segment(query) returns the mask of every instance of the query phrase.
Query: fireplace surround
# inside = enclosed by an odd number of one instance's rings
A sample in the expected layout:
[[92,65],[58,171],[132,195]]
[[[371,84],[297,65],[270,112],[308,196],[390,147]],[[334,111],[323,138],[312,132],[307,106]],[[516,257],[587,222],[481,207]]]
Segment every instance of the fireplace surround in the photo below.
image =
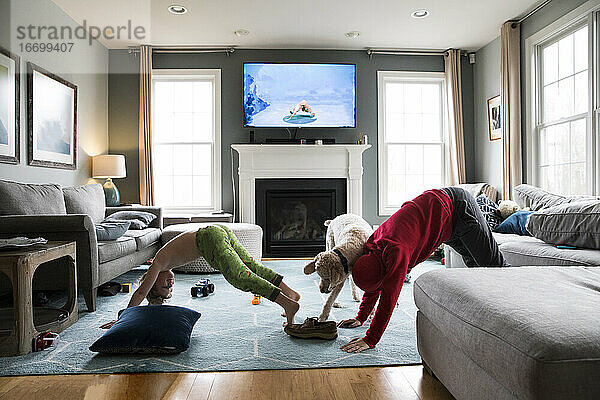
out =
[[[371,147],[370,145],[339,144],[329,145],[277,145],[255,144],[233,144],[232,148],[239,154],[239,165],[238,169],[239,183],[238,197],[239,211],[239,221],[261,225],[265,233],[266,229],[257,218],[256,201],[264,201],[257,197],[257,184],[262,180],[279,180],[296,179],[315,180],[328,179],[335,180],[339,179],[345,182],[346,191],[344,212],[354,213],[362,216],[362,177],[363,173],[362,158],[362,153]],[[301,256],[297,252],[288,257]],[[305,212],[298,208],[297,213]],[[336,209],[336,214],[341,211]],[[299,251],[301,246],[296,246]],[[265,252],[265,257],[270,253]]]

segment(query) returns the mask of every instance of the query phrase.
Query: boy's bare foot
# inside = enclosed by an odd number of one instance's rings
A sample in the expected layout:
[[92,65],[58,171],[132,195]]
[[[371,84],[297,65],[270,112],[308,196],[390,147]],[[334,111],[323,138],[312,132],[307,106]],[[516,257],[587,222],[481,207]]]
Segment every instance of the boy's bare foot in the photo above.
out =
[[279,287],[284,294],[289,298],[297,302],[301,298],[300,294],[295,291],[288,286],[282,281],[279,286]]
[[294,317],[297,312],[299,309],[299,305],[297,302],[293,302],[288,306],[290,307],[284,307],[287,321],[287,324],[293,324],[294,322]]
[[280,293],[274,301],[281,306],[284,310],[288,325],[289,324],[293,324],[295,315],[299,309],[299,304],[282,293]]

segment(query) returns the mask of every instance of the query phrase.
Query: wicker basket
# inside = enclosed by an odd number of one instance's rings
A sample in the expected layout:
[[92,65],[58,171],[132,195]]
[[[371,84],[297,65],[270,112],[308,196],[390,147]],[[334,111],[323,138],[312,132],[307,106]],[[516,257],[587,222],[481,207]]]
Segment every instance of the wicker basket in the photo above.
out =
[[[262,258],[262,238],[263,232],[261,227],[257,225],[244,223],[218,223],[221,225],[227,226],[236,236],[241,244],[250,254],[254,259],[259,260]],[[191,223],[189,224],[184,224],[170,225],[163,230],[162,237],[162,241],[163,245],[183,232],[196,231],[201,228],[215,224],[213,223]],[[211,267],[202,256],[199,259],[180,267],[173,269],[176,271],[190,273],[201,273],[220,272]]]

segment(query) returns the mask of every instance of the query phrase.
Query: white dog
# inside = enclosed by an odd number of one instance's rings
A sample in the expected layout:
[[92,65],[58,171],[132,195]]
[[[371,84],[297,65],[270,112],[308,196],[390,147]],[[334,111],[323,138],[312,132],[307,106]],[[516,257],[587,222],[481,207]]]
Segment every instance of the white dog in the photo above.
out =
[[353,299],[357,302],[361,300],[359,290],[353,282],[351,274],[353,264],[363,253],[364,245],[373,232],[372,227],[360,216],[352,214],[344,214],[324,223],[327,227],[326,240],[326,251],[320,253],[308,264],[304,268],[304,273],[308,275],[317,272],[320,277],[319,290],[323,293],[330,293],[317,320],[321,322],[326,321],[337,297],[342,289],[347,278],[349,277]]

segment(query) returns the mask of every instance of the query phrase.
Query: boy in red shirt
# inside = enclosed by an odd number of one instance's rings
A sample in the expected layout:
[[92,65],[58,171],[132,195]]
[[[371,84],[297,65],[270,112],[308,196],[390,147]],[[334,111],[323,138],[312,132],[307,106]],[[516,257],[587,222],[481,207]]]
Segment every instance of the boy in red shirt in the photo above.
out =
[[427,259],[440,244],[445,243],[449,245],[459,253],[468,267],[481,266],[508,266],[500,252],[487,223],[480,211],[473,196],[464,190],[456,187],[430,190],[407,202],[375,231],[365,244],[364,253],[354,264],[352,273],[355,284],[365,292],[356,318],[341,321],[338,326],[352,328],[362,325],[373,309],[379,298],[379,303],[372,322],[364,338],[356,338],[340,348],[345,351],[358,353],[369,348],[374,348],[380,339],[392,315],[406,275],[416,265]]

